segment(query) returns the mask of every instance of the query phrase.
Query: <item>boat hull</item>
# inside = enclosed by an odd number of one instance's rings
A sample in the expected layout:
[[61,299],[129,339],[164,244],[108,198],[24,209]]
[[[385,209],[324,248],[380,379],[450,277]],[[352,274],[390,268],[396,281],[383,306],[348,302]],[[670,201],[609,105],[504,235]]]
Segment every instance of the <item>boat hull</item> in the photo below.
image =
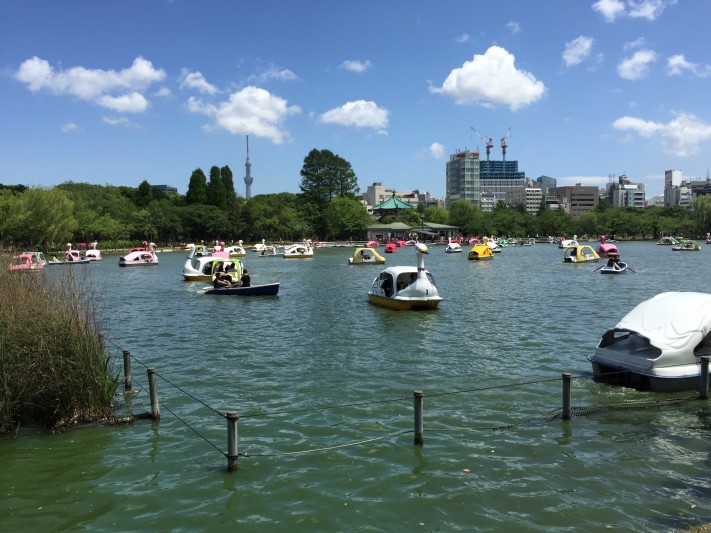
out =
[[373,294],[369,294],[368,297],[370,303],[380,306],[396,310],[433,310],[438,308],[442,299],[441,297],[433,298],[412,298],[390,297],[381,296]]
[[279,290],[280,283],[273,283],[271,284],[255,285],[247,287],[240,287],[208,288],[205,292],[206,294],[226,296],[256,296],[277,295]]
[[695,374],[692,372],[675,376],[661,376],[650,373],[631,370],[622,366],[617,366],[596,361],[588,357],[592,365],[594,379],[599,382],[633,388],[640,391],[663,392],[676,392],[693,390],[699,388],[700,380],[699,366],[696,366]]

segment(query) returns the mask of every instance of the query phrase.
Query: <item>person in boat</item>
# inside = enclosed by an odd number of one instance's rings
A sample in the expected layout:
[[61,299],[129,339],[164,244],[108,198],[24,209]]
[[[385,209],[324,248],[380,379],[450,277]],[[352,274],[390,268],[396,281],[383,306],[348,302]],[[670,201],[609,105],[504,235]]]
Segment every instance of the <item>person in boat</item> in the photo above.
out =
[[392,280],[390,276],[388,275],[381,283],[381,289],[383,290],[386,297],[391,297],[392,295]]
[[215,274],[215,278],[213,282],[213,287],[216,288],[231,287],[231,285],[230,281],[223,277],[223,276],[222,272],[218,272]]
[[620,270],[621,268],[619,257],[619,255],[611,254],[608,259],[607,266],[609,268],[613,268],[616,270]]
[[251,279],[247,269],[243,269],[243,275],[241,276],[239,285],[242,287],[250,287],[251,283]]

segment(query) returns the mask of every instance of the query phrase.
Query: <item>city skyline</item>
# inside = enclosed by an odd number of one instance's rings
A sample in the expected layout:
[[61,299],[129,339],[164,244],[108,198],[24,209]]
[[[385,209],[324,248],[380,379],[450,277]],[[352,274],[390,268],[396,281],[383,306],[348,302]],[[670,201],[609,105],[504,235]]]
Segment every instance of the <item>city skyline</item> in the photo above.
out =
[[244,196],[245,136],[249,136],[254,195],[298,191],[303,160],[312,149],[328,149],[352,163],[361,190],[379,180],[394,189],[417,189],[444,198],[446,160],[459,150],[478,150],[485,161],[487,139],[492,138],[491,160],[502,160],[501,139],[507,142],[506,160],[517,160],[527,177],[551,176],[561,185],[605,186],[612,174],[645,184],[648,198],[662,194],[665,170],[681,170],[686,178],[705,179],[711,166],[707,155],[711,141],[711,104],[707,96],[711,77],[711,56],[705,44],[705,24],[711,17],[711,4],[681,0],[552,0],[543,4],[521,0],[472,4],[466,1],[344,4],[317,0],[303,4],[272,0],[255,4],[218,1],[206,5],[192,0],[137,1],[69,4],[40,0],[0,4],[0,100],[2,104],[0,183],[47,187],[69,181],[137,187],[141,181],[174,186],[184,194],[193,169],[230,165],[238,194]]

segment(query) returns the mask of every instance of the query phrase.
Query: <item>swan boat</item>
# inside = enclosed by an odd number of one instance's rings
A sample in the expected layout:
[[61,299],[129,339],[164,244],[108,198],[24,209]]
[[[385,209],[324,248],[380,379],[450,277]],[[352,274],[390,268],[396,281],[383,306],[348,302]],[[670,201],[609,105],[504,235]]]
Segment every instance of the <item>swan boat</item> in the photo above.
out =
[[31,253],[27,252],[14,256],[11,263],[8,268],[9,271],[22,272],[40,272],[44,270],[45,263],[37,258],[36,253]]
[[489,237],[484,237],[482,242],[475,244],[471,249],[468,254],[468,260],[488,260],[493,259],[494,255],[493,254],[494,252],[488,244]]
[[711,294],[696,292],[663,292],[639,304],[626,315],[612,328],[605,332],[593,353],[586,358],[592,363],[594,377],[598,380],[645,390],[671,392],[698,388],[700,373],[700,357],[711,355]]
[[600,238],[600,243],[595,251],[602,257],[606,257],[610,255],[619,255],[619,251],[614,243],[607,242],[606,238],[603,234]]
[[679,240],[678,244],[674,245],[672,248],[673,251],[700,251],[700,246],[697,241],[693,240],[681,239],[683,240]]
[[315,255],[310,241],[306,241],[305,243],[299,244],[293,244],[285,247],[283,256],[285,259],[294,258],[311,258]]
[[239,240],[237,245],[233,245],[229,247],[227,247],[224,251],[228,253],[230,257],[236,257],[238,258],[246,256],[246,252],[243,246],[243,241]]
[[363,264],[384,264],[386,259],[382,256],[373,248],[360,247],[356,248],[352,256],[348,258],[348,263],[352,265]]
[[397,244],[394,242],[390,242],[386,244],[384,249],[386,254],[387,253],[396,253],[397,249]]
[[655,243],[658,245],[664,245],[673,246],[679,244],[679,240],[672,236],[665,236],[660,239],[660,240]]
[[71,265],[91,263],[90,259],[89,259],[84,256],[77,250],[70,249],[65,252],[65,256],[64,260],[58,260],[54,259],[46,262],[47,265]]
[[135,248],[125,256],[122,256],[119,260],[119,266],[122,267],[145,266],[157,266],[159,262],[158,258],[152,247],[147,249],[143,247]]
[[573,239],[561,239],[560,243],[559,243],[558,247],[562,249],[572,247],[578,246],[579,244],[577,240],[577,235],[573,235]]
[[[183,266],[182,274],[185,281],[208,281],[213,279],[213,266],[216,260],[230,259],[230,253],[226,251],[221,251],[215,252],[211,255],[196,255],[197,248],[192,244],[190,252]],[[235,259],[238,264],[240,262]]]
[[462,251],[461,244],[458,242],[452,241],[451,238],[450,238],[445,250],[445,253],[461,253]]
[[368,301],[375,305],[397,310],[418,310],[437,309],[443,299],[439,294],[433,276],[424,268],[424,255],[429,253],[426,245],[418,243],[416,247],[417,266],[394,266],[385,269],[375,278],[368,293]]
[[577,245],[579,246],[570,247],[565,250],[563,256],[563,262],[568,263],[579,263],[595,261],[599,261],[600,257],[596,251],[590,245]]

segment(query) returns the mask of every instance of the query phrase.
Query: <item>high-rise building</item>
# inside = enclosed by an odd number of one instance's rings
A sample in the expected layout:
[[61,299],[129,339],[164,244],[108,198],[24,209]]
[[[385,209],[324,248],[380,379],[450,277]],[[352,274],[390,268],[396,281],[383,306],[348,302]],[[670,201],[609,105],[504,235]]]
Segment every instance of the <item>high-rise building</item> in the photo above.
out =
[[610,176],[610,181],[607,185],[606,190],[606,195],[613,207],[645,207],[646,203],[645,190],[644,184],[637,184],[633,183],[623,174],[618,177],[617,183]]
[[555,190],[562,208],[570,215],[575,218],[579,218],[582,213],[594,209],[599,204],[599,191],[598,187],[592,186],[583,186],[579,183],[574,186],[569,186],[557,187]]
[[476,205],[480,205],[480,168],[479,151],[463,150],[451,155],[449,160],[446,164],[446,190],[445,203],[448,208],[454,200],[464,199],[471,202]]

